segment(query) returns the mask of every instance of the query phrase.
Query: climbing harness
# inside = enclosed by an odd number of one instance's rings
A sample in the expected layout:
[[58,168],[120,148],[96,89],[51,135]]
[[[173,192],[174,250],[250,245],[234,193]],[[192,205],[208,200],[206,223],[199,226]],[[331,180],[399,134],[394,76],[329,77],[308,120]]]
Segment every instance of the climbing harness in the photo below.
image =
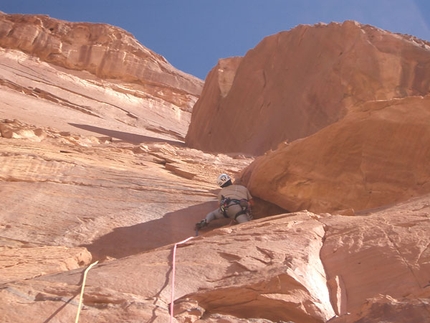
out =
[[77,317],[76,315],[75,323],[78,323],[83,300],[84,290],[87,275],[89,270],[99,262],[97,261],[93,263],[85,270],[82,284],[81,288],[81,292],[78,306]]
[[223,214],[225,218],[229,218],[227,211],[228,208],[233,205],[240,205],[241,209],[240,211],[235,214],[234,219],[235,221],[240,215],[245,214],[249,216],[247,217],[250,217],[249,206],[249,202],[245,199],[237,200],[239,199],[232,199],[227,197],[227,198],[222,195],[221,197],[220,206],[220,210],[222,214]]
[[178,243],[175,243],[173,250],[172,263],[172,267],[171,294],[170,313],[170,323],[173,323],[173,315],[174,301],[174,297],[175,277],[175,265],[176,253],[177,245],[182,244],[194,238],[195,237],[190,237]]

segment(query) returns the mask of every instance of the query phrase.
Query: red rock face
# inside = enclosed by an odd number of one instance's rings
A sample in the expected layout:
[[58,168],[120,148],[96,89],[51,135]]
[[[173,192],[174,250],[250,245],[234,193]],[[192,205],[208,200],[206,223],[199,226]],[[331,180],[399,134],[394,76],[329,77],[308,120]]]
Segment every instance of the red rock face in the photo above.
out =
[[[228,130],[223,123],[228,124],[230,117],[222,112],[218,108],[231,89],[236,74],[236,70],[240,64],[242,59],[238,57],[219,60],[215,68],[211,70],[206,79],[202,92],[203,98],[197,101],[193,108],[193,112],[191,118],[193,122],[190,126],[185,140],[187,145],[201,149],[203,142],[207,143],[203,150],[211,150],[209,142],[221,140],[227,136],[221,134]],[[220,128],[215,130],[215,125]]]
[[300,26],[292,30],[267,37],[240,60],[235,73],[231,73],[230,90],[221,94],[221,78],[225,73],[222,60],[208,75],[205,88],[195,106],[195,110],[185,142],[192,147],[214,152],[241,152],[259,155],[270,149],[276,148],[279,143],[287,140],[291,141],[308,136],[343,118],[351,107],[372,100],[386,100],[414,95],[424,95],[428,93],[430,76],[428,44],[420,40],[387,32],[373,27],[360,25],[354,22],[346,22],[342,24],[332,23],[328,25]]

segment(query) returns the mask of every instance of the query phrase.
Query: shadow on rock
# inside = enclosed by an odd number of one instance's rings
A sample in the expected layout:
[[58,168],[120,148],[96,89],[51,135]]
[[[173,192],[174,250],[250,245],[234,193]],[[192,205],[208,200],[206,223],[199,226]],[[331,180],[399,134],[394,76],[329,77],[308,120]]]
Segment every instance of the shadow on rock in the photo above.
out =
[[134,144],[147,143],[161,142],[166,143],[177,146],[184,146],[184,143],[181,141],[169,140],[146,136],[130,133],[112,130],[98,127],[94,126],[80,124],[68,123],[77,128],[78,128],[92,132],[97,133],[123,141]]
[[[191,236],[195,236],[194,225],[198,222],[209,212],[217,207],[217,202],[207,202],[202,204],[197,205],[173,212],[165,214],[163,218],[142,223],[127,227],[122,227],[116,228],[111,232],[99,238],[89,245],[83,245],[92,255],[94,260],[103,260],[107,258],[121,258],[136,254],[181,241]],[[221,221],[210,226],[206,231],[226,223]]]

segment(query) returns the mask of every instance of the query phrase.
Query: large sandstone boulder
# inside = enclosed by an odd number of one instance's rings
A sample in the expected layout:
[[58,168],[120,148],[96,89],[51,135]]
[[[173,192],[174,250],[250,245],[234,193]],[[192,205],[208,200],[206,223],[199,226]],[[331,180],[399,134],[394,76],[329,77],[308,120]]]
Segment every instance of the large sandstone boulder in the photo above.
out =
[[402,201],[430,192],[430,145],[430,96],[368,102],[350,113],[342,120],[309,137],[290,143],[284,143],[276,150],[259,157],[242,173],[242,180],[254,195],[278,205],[290,211],[306,209],[316,212],[333,212],[348,209],[360,210],[377,207]]
[[410,36],[395,34],[369,26],[349,21],[342,23],[321,24],[312,26],[304,25],[265,38],[229,69],[230,86],[228,93],[224,85],[225,65],[232,65],[221,61],[208,75],[205,88],[195,106],[186,141],[189,146],[211,152],[242,152],[252,154],[261,154],[286,140],[291,141],[308,136],[343,118],[351,107],[372,100],[387,100],[414,95],[424,95],[428,93],[430,84],[429,60],[430,54],[428,43]]

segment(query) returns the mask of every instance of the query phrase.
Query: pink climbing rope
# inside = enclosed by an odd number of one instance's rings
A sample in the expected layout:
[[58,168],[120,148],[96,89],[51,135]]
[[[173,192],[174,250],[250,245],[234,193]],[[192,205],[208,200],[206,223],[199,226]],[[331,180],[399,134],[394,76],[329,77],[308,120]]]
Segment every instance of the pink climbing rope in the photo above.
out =
[[172,267],[172,274],[171,293],[170,313],[170,323],[173,323],[173,313],[174,301],[175,281],[175,265],[176,253],[177,245],[183,244],[184,243],[194,238],[195,237],[190,237],[178,243],[175,243],[173,250]]

